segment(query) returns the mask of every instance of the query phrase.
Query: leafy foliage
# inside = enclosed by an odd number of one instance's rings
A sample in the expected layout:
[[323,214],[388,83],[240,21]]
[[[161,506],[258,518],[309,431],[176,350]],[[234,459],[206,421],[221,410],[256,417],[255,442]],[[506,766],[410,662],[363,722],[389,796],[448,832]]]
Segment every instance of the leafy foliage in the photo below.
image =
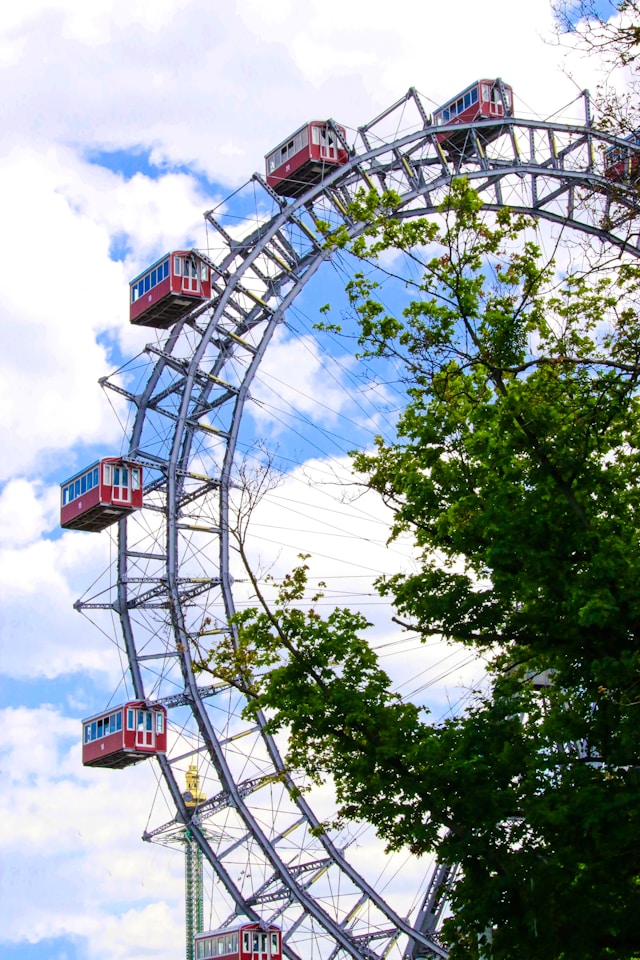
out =
[[578,960],[639,957],[640,677],[640,442],[638,412],[640,329],[637,311],[638,270],[624,264],[614,273],[557,277],[553,262],[543,262],[532,221],[504,210],[489,221],[476,194],[460,179],[442,206],[440,221],[401,221],[394,196],[362,195],[351,212],[363,229],[354,243],[342,232],[328,237],[368,262],[393,251],[421,269],[401,315],[389,315],[369,270],[354,275],[348,294],[360,323],[362,352],[397,359],[405,368],[410,400],[398,423],[397,440],[354,455],[355,468],[395,511],[394,535],[411,532],[418,551],[417,572],[384,578],[378,586],[426,641],[433,636],[464,644],[485,656],[492,684],[459,716],[435,723],[426,710],[398,699],[363,636],[368,622],[352,611],[336,609],[326,619],[299,608],[307,586],[304,564],[288,577],[273,608],[248,610],[237,616],[237,643],[222,647],[206,667],[244,688],[252,710],[266,710],[273,730],[287,728],[290,735],[289,763],[317,780],[332,776],[343,816],[369,820],[391,847],[407,846],[419,855],[435,849],[441,860],[461,864],[460,876],[450,893],[454,916],[444,926],[453,959],[482,957]]

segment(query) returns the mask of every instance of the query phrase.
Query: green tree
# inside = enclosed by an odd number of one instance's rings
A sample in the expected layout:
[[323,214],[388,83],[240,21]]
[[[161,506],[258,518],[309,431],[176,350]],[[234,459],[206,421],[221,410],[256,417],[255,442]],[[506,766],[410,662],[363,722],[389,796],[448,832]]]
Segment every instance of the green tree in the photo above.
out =
[[227,644],[201,663],[247,691],[251,709],[266,709],[272,729],[290,733],[289,762],[317,781],[333,777],[342,816],[370,821],[392,849],[407,846],[418,855],[435,850],[442,861],[461,865],[444,931],[453,959],[478,957],[577,960],[640,957],[640,866],[640,441],[638,411],[640,324],[637,311],[638,269],[621,263],[615,271],[562,276],[540,254],[533,221],[505,210],[489,220],[477,195],[462,180],[455,182],[437,221],[394,218],[395,196],[363,195],[351,211],[363,230],[353,243],[343,232],[328,238],[369,263],[394,250],[420,268],[411,299],[397,316],[385,310],[370,270],[356,273],[348,288],[364,353],[401,362],[406,374],[409,400],[397,426],[397,440],[354,455],[355,470],[394,510],[393,536],[410,532],[418,553],[417,571],[380,580],[379,589],[423,638],[442,637],[479,652],[487,661],[489,681],[459,716],[436,723],[425,709],[397,698],[364,637],[367,623],[358,613],[337,609],[326,619],[299,606],[307,584],[304,564],[290,575],[274,603],[239,614],[237,646]]

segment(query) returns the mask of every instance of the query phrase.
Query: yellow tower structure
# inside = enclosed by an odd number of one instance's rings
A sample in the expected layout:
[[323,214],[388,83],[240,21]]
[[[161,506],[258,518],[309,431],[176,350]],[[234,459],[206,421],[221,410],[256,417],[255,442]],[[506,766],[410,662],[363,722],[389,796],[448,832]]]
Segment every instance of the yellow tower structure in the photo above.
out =
[[[184,835],[185,855],[185,894],[186,960],[194,960],[194,938],[195,934],[202,931],[203,917],[203,865],[202,852],[188,827],[185,827]],[[206,796],[200,789],[200,778],[195,764],[191,763],[185,775],[186,787],[183,797],[186,807],[195,812],[197,807],[206,800]]]
[[204,793],[200,791],[200,778],[195,764],[191,762],[185,775],[186,785],[186,790],[183,796],[185,804],[188,808],[194,808],[205,801],[206,797]]

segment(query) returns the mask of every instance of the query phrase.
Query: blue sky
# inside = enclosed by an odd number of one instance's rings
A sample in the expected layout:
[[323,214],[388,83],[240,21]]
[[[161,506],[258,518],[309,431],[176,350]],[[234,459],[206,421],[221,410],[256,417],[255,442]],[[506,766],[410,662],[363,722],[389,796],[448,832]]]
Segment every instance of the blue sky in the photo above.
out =
[[[73,601],[110,567],[111,536],[59,532],[57,485],[77,468],[126,444],[125,411],[96,381],[143,350],[150,332],[128,326],[128,280],[168,249],[207,243],[201,212],[234,195],[221,209],[230,228],[246,230],[256,213],[253,190],[238,190],[262,164],[265,153],[308,118],[334,116],[352,132],[414,86],[435,105],[479,76],[503,76],[514,88],[518,113],[547,116],[601,78],[595,63],[578,54],[569,59],[572,81],[563,70],[567,50],[551,43],[553,28],[548,0],[492,0],[488,7],[461,0],[437,9],[405,3],[394,10],[366,2],[237,0],[222,7],[199,0],[96,0],[36,0],[4,7],[0,15],[0,63],[4,120],[0,134],[0,196],[3,214],[0,314],[3,349],[0,357],[2,456],[0,463],[0,577],[3,613],[0,670],[0,768],[4,789],[0,804],[0,899],[5,917],[0,934],[0,955],[8,960],[128,960],[132,956],[174,960],[183,947],[180,857],[140,842],[156,786],[154,770],[144,765],[121,774],[81,769],[78,721],[124,691],[115,645],[72,609]],[[333,471],[345,478],[344,452],[369,437],[353,404],[358,374],[349,345],[313,331],[320,304],[333,303],[332,319],[341,317],[346,263],[327,266],[296,304],[266,359],[255,391],[262,403],[248,414],[242,445],[261,438],[278,445],[285,481],[257,518],[255,553],[281,570],[310,542],[335,597],[354,597],[372,618],[380,612],[366,586],[373,574],[405,561],[401,547],[385,549],[386,521],[377,505],[360,501],[347,511],[328,490]],[[402,393],[389,386],[365,392],[366,410],[391,423]],[[383,613],[375,638],[382,643],[390,626]],[[425,662],[424,684],[437,664]]]

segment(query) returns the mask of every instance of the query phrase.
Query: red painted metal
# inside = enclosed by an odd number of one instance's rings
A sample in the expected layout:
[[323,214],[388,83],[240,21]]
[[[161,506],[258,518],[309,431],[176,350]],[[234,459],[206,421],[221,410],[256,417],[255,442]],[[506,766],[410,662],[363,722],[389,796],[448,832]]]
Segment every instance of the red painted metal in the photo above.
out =
[[640,167],[640,130],[635,130],[625,139],[630,146],[613,145],[605,151],[604,162],[605,169],[604,174],[606,178],[614,182],[634,180],[640,176],[637,171]]
[[176,250],[168,253],[130,282],[130,320],[132,324],[165,329],[193,310],[198,303],[211,299],[211,279],[208,266],[194,250]]
[[[500,92],[500,83],[495,79],[481,79],[472,84],[433,113],[433,124],[439,126],[448,126],[479,121],[487,121],[487,127],[476,131],[478,137],[482,144],[486,144],[500,135],[502,128],[494,123],[513,114],[513,90],[508,84],[502,84],[506,100],[506,110]],[[467,141],[469,131],[450,131],[437,135],[438,142],[445,146],[458,148]]]
[[102,459],[61,484],[61,502],[60,525],[66,529],[86,530],[96,532],[103,530],[124,516],[143,506],[143,473],[141,464],[126,458],[111,457]]
[[282,960],[282,939],[281,928],[273,924],[263,926],[256,922],[247,922],[237,925],[204,932],[197,934],[194,941],[194,960],[206,960],[223,957],[227,960]]
[[344,141],[346,137],[345,129],[339,125],[334,126],[327,121],[311,121],[304,125],[265,156],[266,174],[267,183],[279,195],[295,198],[305,192],[309,186],[320,182],[328,171],[347,163],[349,154],[336,134],[337,130]]
[[83,720],[82,757],[83,765],[121,769],[154,755],[165,754],[167,749],[167,711],[163,705],[148,705],[143,701],[131,701],[112,709]]

